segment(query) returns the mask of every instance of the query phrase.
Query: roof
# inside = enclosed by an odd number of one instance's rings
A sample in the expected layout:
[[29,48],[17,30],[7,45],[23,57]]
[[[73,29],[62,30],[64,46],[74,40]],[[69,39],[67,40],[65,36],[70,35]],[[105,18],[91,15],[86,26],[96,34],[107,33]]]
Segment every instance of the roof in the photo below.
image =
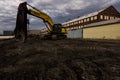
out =
[[101,12],[105,9],[103,9],[98,11],[85,15],[80,17],[69,21],[62,23],[65,24],[70,23],[75,21],[87,18],[92,16],[99,15],[97,14]]

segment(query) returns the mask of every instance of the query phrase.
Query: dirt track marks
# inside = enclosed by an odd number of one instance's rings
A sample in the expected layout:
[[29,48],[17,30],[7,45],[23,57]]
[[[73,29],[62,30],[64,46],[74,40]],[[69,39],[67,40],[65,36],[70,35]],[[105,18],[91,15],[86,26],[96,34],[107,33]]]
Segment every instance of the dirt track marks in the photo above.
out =
[[28,39],[28,41],[27,42],[23,44],[14,40],[1,41],[0,44],[0,50],[1,48],[0,57],[0,80],[120,80],[120,53],[120,45],[120,41],[116,41],[94,40],[59,40],[53,41],[45,40],[45,41],[37,39]]

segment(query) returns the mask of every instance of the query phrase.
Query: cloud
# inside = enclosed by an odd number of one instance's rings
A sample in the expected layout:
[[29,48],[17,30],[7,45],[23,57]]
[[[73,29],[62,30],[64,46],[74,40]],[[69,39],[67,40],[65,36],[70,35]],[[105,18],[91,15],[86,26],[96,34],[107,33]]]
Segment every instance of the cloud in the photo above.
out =
[[107,1],[109,0],[104,0],[104,3],[107,3],[102,6],[104,7],[105,5],[105,7],[109,5],[112,5],[118,2],[119,2],[119,0],[115,0]]
[[[10,30],[14,30],[15,25],[16,21],[17,8],[19,4],[20,3],[26,1],[33,6],[48,14],[54,21],[56,23],[61,23],[67,21],[65,20],[69,20],[89,13],[92,12],[102,9],[111,5],[115,5],[115,6],[120,12],[120,0],[0,0],[0,30],[5,30],[9,29]],[[43,20],[30,16],[27,17],[29,18],[31,23],[30,26],[31,29],[40,29],[38,28],[43,27],[45,26],[42,21]],[[36,27],[33,27],[34,26]]]

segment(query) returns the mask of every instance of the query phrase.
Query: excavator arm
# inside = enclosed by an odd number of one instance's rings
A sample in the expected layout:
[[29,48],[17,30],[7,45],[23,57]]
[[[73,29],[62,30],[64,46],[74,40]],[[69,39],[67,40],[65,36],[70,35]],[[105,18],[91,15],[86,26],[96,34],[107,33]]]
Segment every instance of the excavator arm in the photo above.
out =
[[[32,6],[28,4],[26,4],[32,8],[33,9],[28,9],[28,14],[29,14],[42,19],[49,31],[50,33],[52,31],[54,24],[54,23],[50,16],[49,16],[45,13]],[[47,25],[48,22],[49,28]]]

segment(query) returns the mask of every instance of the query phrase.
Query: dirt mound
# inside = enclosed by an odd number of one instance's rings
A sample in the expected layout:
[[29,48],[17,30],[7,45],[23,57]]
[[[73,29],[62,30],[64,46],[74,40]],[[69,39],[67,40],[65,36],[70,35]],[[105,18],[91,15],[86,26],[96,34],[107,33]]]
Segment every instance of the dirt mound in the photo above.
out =
[[120,80],[120,45],[120,41],[110,40],[78,40],[80,39],[75,40],[71,40],[67,39],[63,40],[53,40],[55,41],[49,40],[41,40],[37,37],[32,37],[34,38],[28,38],[28,40],[24,43],[22,43],[13,39],[9,40],[1,40],[0,43],[0,80]]

